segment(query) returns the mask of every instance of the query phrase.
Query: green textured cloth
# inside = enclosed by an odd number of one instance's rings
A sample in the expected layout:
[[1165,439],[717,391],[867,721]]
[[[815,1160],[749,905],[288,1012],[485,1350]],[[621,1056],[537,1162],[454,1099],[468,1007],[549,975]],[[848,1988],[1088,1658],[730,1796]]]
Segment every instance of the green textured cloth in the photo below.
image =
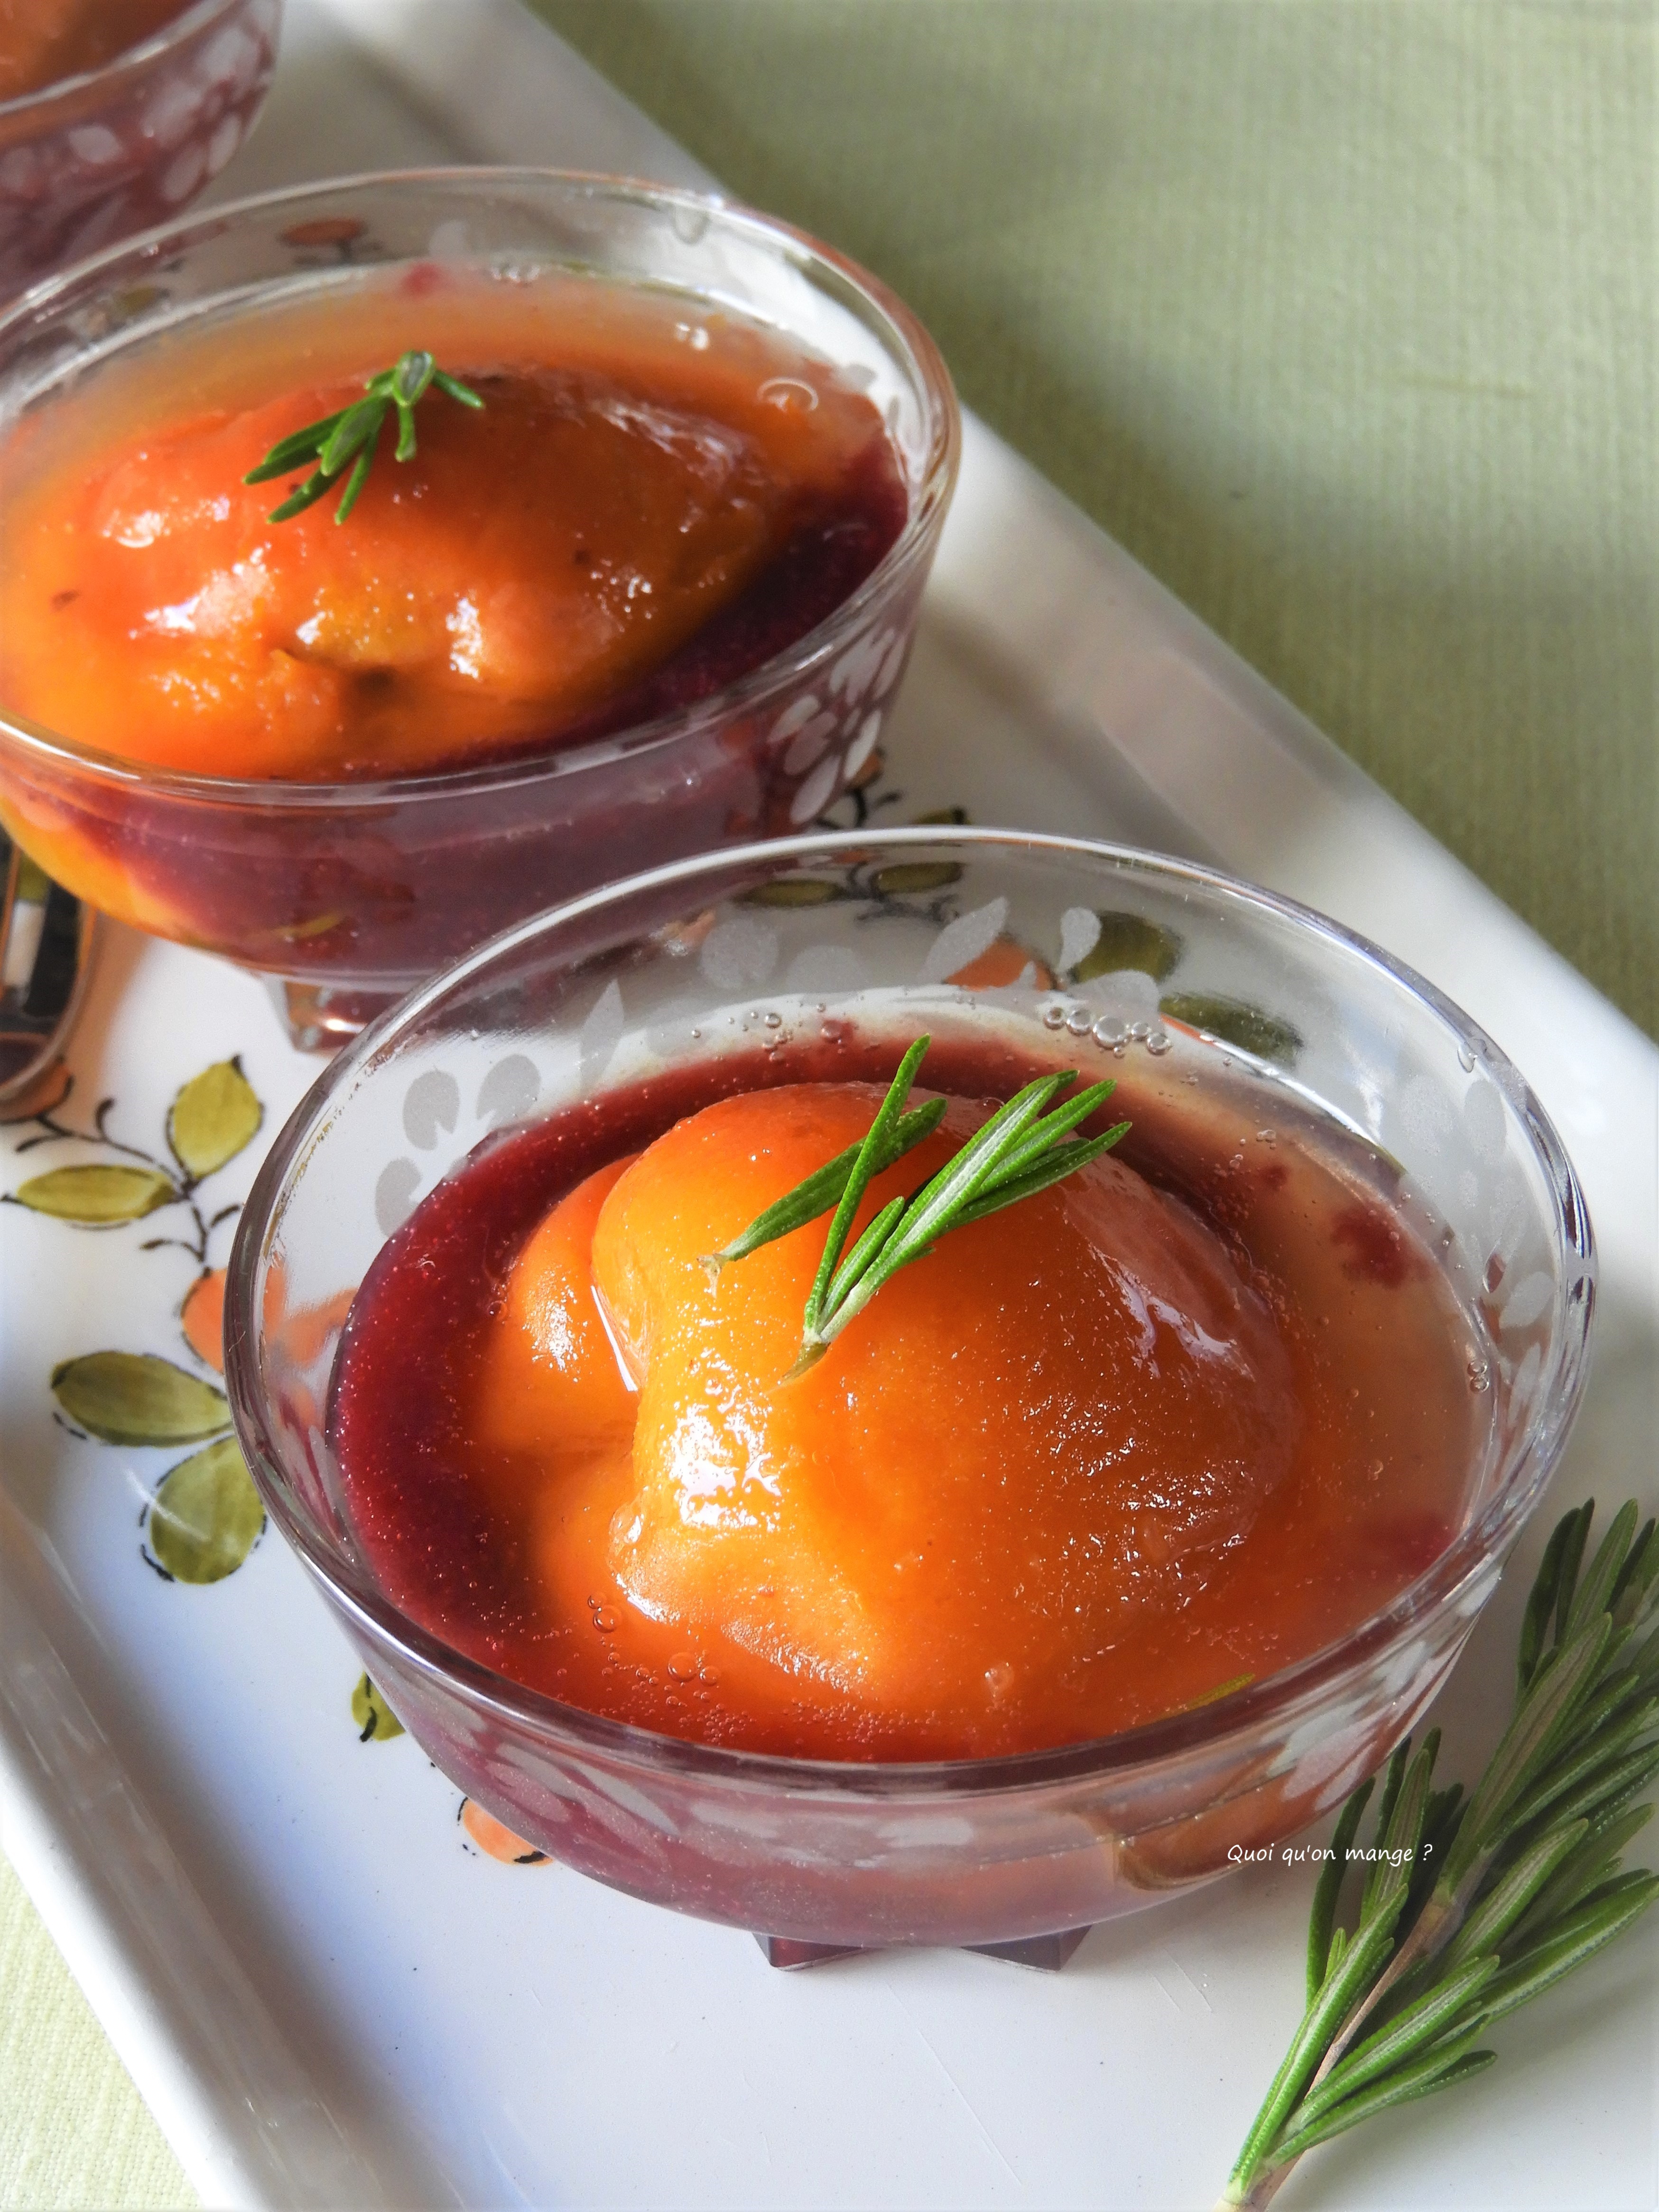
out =
[[1292,700],[1610,997],[1652,1031],[1659,1030],[1659,738],[1656,735],[1656,12],[1651,5],[1504,5],[1498,0],[536,0],[545,18],[739,193],[842,246],[891,283],[930,324],[967,400]]
[[194,2205],[196,2197],[159,2129],[144,2107],[8,1863],[0,1863],[0,2206],[61,2212],[66,2208],[165,2208]]
[[[1655,20],[1652,8],[1409,0],[538,0],[552,24],[738,191],[839,243],[890,280],[930,322],[969,402],[1282,689],[1602,988],[1652,1030],[1659,1021],[1659,750],[1655,734]],[[8,1869],[0,1869],[0,2205],[184,2205],[191,2193]]]

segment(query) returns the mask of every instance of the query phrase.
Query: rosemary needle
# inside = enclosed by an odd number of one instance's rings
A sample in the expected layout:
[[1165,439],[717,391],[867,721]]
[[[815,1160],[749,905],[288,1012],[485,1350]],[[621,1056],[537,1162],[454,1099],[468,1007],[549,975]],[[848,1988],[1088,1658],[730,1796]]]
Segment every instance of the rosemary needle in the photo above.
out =
[[941,1098],[907,1113],[904,1103],[932,1039],[924,1036],[910,1045],[866,1137],[804,1180],[705,1263],[714,1271],[832,1210],[834,1216],[805,1311],[801,1349],[789,1377],[805,1372],[894,1274],[931,1251],[942,1236],[1045,1189],[1101,1155],[1125,1134],[1127,1121],[1094,1139],[1076,1138],[1071,1133],[1104,1103],[1115,1087],[1110,1080],[1088,1086],[1056,1108],[1053,1101],[1077,1080],[1072,1070],[1037,1079],[1003,1105],[933,1178],[910,1196],[894,1199],[876,1215],[848,1253],[846,1243],[871,1182],[938,1127],[947,1103]]
[[[1259,2212],[1307,2150],[1377,2112],[1462,2082],[1495,2063],[1496,2053],[1476,2046],[1492,2025],[1617,1939],[1659,1894],[1659,1875],[1620,1868],[1620,1855],[1654,1809],[1634,1802],[1659,1772],[1659,1534],[1627,1501],[1581,1577],[1593,1503],[1565,1515],[1551,1538],[1525,1609],[1520,1644],[1517,1701],[1510,1723],[1473,1796],[1431,1787],[1437,1732],[1412,1757],[1408,1742],[1397,1749],[1386,1771],[1372,1844],[1355,1850],[1370,1781],[1346,1805],[1316,1892],[1309,1937],[1306,2014],[1236,2163],[1217,2212]],[[1338,1906],[1351,1856],[1369,1864],[1352,1929],[1338,1925]]]
[[414,408],[433,386],[470,409],[482,410],[484,403],[479,395],[437,367],[431,353],[413,349],[402,355],[393,368],[370,379],[363,398],[348,407],[295,431],[271,447],[259,465],[242,478],[249,486],[289,474],[314,461],[311,473],[268,516],[272,523],[290,520],[322,498],[351,464],[335,518],[337,525],[345,522],[366,482],[387,415],[395,410],[399,428],[393,458],[403,463],[416,452]]

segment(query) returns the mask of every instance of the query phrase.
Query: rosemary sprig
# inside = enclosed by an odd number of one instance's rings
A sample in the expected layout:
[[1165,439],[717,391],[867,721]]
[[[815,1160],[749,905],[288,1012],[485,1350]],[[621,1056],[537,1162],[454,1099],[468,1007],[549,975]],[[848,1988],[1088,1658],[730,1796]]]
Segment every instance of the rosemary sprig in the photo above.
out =
[[467,407],[480,410],[485,404],[479,395],[438,368],[431,353],[412,349],[403,354],[393,368],[370,379],[362,400],[299,429],[273,446],[258,465],[242,478],[249,486],[290,473],[313,460],[317,466],[268,516],[272,523],[290,520],[322,498],[350,462],[350,471],[334,518],[337,525],[345,522],[367,480],[387,414],[395,410],[399,426],[394,459],[405,462],[416,452],[414,408],[432,386]]
[[1345,1807],[1315,1894],[1309,1938],[1306,2014],[1237,2159],[1217,2212],[1253,2212],[1267,2203],[1304,2152],[1376,2112],[1459,2083],[1495,2063],[1496,2052],[1475,2047],[1492,2024],[1614,1941],[1659,1894],[1659,1875],[1620,1869],[1620,1856],[1653,1812],[1633,1802],[1659,1771],[1659,1533],[1627,1502],[1580,1577],[1593,1502],[1566,1514],[1552,1535],[1524,1613],[1513,1717],[1472,1796],[1431,1787],[1437,1731],[1414,1754],[1402,1744],[1387,1767],[1369,1866],[1352,1929],[1337,1924],[1339,1903],[1372,1782],[1364,1783]]
[[868,1133],[776,1202],[705,1264],[714,1271],[834,1209],[834,1217],[805,1309],[800,1352],[787,1380],[806,1371],[895,1273],[931,1251],[941,1236],[1045,1189],[1102,1154],[1127,1132],[1127,1121],[1096,1139],[1073,1139],[1071,1133],[1109,1097],[1115,1086],[1110,1080],[1088,1086],[1050,1112],[1052,1101],[1077,1079],[1069,1069],[1036,1079],[1005,1104],[932,1179],[915,1193],[890,1200],[846,1254],[847,1239],[871,1182],[935,1128],[946,1109],[943,1098],[907,1113],[904,1103],[931,1039],[924,1035],[908,1049]]

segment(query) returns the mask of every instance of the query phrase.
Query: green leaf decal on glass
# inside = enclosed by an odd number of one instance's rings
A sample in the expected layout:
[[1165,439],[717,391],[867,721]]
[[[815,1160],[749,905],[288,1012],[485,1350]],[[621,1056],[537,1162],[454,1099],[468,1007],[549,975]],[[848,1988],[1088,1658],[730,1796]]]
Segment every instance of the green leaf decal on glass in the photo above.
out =
[[261,1126],[264,1109],[242,1073],[239,1059],[215,1063],[186,1084],[176,1096],[167,1118],[167,1139],[177,1158],[193,1178],[205,1177],[227,1164],[249,1143]]
[[876,891],[887,896],[927,893],[945,889],[962,879],[963,866],[954,862],[916,863],[896,863],[878,871],[872,879]]
[[388,1741],[404,1734],[404,1727],[366,1673],[362,1674],[353,1691],[350,1702],[351,1717],[360,1729],[359,1741]]
[[1138,915],[1125,911],[1106,911],[1098,915],[1102,933],[1092,947],[1073,970],[1074,980],[1080,984],[1103,974],[1127,971],[1144,972],[1160,982],[1176,967],[1183,949],[1181,937]]
[[1169,1018],[1209,1034],[1250,1054],[1289,1066],[1295,1062],[1304,1041],[1294,1025],[1249,1003],[1220,995],[1176,993],[1167,995],[1159,1001],[1159,1011]]
[[133,1444],[168,1444],[198,1441],[225,1429],[229,1422],[228,1403],[222,1391],[162,1358],[113,1351],[100,1351],[64,1362],[53,1370],[50,1385],[62,1409],[76,1425],[106,1442]]
[[222,1437],[172,1468],[162,1480],[149,1512],[148,1539],[155,1562],[179,1582],[204,1585],[221,1580],[242,1565],[264,1525],[264,1510],[234,1437]]
[[26,1181],[15,1194],[16,1200],[34,1211],[85,1225],[100,1225],[137,1219],[174,1200],[180,1195],[172,1178],[159,1169],[114,1164],[88,1164],[59,1168]]
[[763,907],[797,908],[813,907],[835,901],[844,895],[840,884],[821,878],[781,878],[757,886],[741,895],[739,903]]

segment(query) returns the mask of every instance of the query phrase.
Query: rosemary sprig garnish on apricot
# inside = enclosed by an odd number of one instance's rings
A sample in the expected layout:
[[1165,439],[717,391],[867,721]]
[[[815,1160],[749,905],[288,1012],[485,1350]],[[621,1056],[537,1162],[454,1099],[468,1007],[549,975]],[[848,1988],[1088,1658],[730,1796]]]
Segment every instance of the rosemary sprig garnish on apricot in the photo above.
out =
[[[833,1210],[841,1200],[849,1178],[866,1146],[863,1140],[847,1148],[758,1216],[746,1229],[718,1253],[708,1255],[704,1264],[714,1272]],[[891,1139],[872,1172],[878,1173],[896,1162],[935,1129],[946,1110],[947,1101],[941,1097],[901,1115],[891,1133]]]
[[805,1371],[898,1270],[933,1251],[940,1237],[1048,1188],[1103,1153],[1127,1132],[1127,1121],[1094,1139],[1073,1138],[1072,1133],[1104,1103],[1115,1087],[1110,1080],[1088,1086],[1051,1112],[1052,1101],[1077,1079],[1070,1069],[1037,1079],[1006,1103],[931,1180],[913,1194],[890,1200],[845,1254],[854,1222],[871,1182],[935,1128],[946,1109],[943,1098],[907,1113],[904,1103],[931,1039],[924,1035],[908,1049],[867,1135],[775,1203],[708,1263],[714,1267],[732,1261],[836,1208],[805,1314],[801,1350],[788,1380]]
[[[1620,1866],[1620,1856],[1654,1809],[1635,1802],[1659,1772],[1659,1530],[1627,1501],[1584,1572],[1579,1574],[1594,1503],[1566,1514],[1548,1544],[1523,1617],[1515,1713],[1473,1796],[1431,1785],[1439,1731],[1431,1731],[1413,1759],[1406,1742],[1388,1765],[1372,1844],[1354,1849],[1371,1782],[1365,1782],[1346,1805],[1315,1894],[1308,1945],[1306,2014],[1240,2154],[1217,2212],[1261,2212],[1305,2151],[1380,2112],[1457,2084],[1495,2063],[1495,2052],[1477,2047],[1491,2026],[1618,1938],[1659,1895],[1659,1875]],[[1352,1928],[1339,1923],[1339,1908],[1350,1857],[1369,1864]]]
[[314,460],[313,471],[268,517],[273,523],[290,520],[325,495],[349,462],[352,465],[335,517],[337,525],[345,522],[366,482],[387,415],[395,410],[399,425],[394,459],[405,462],[416,452],[414,408],[433,386],[470,409],[483,410],[482,397],[437,367],[431,353],[410,349],[392,368],[370,380],[362,400],[301,428],[278,442],[242,481],[249,486],[284,476]]

